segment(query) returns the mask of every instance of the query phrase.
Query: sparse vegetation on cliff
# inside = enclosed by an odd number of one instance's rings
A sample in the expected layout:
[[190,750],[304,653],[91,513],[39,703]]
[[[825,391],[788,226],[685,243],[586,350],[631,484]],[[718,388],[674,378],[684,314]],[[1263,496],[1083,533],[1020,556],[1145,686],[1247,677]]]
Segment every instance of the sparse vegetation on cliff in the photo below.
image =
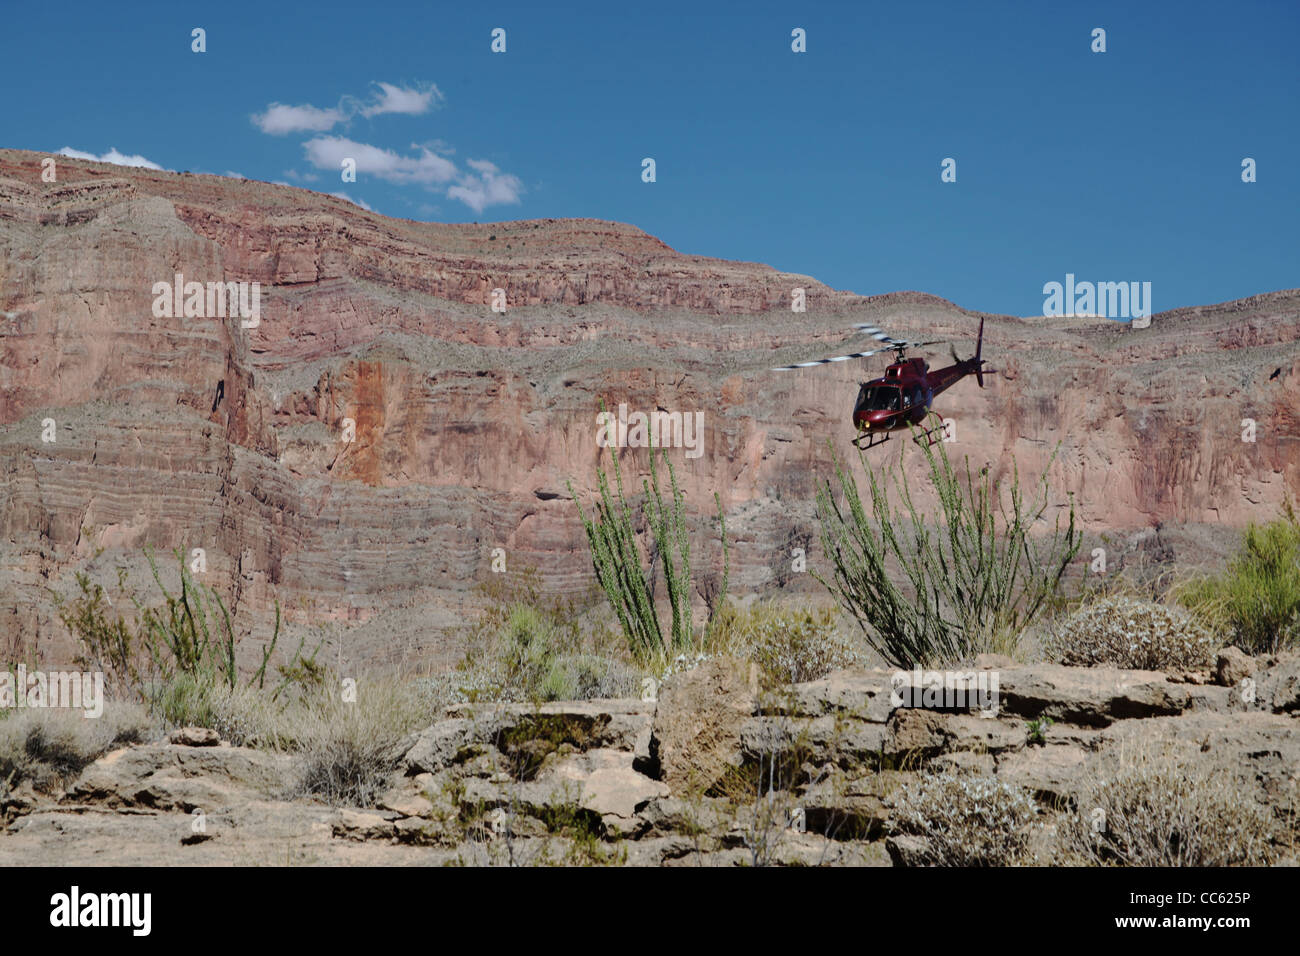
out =
[[1248,789],[1221,768],[1212,768],[1153,746],[1124,751],[1108,773],[1088,775],[1078,796],[1078,811],[1069,815],[1061,827],[1061,846],[1070,863],[1100,866],[1178,867],[1267,866],[1276,856],[1275,842],[1285,836],[1271,809],[1259,803]]
[[1051,658],[1065,664],[1079,666],[1105,665],[1134,669],[1179,671],[1209,667],[1222,642],[1203,623],[1181,609],[1122,595],[1111,595],[1084,604],[1049,633],[1045,649]]
[[758,602],[743,610],[728,606],[719,617],[710,641],[713,650],[756,662],[767,680],[781,686],[817,679],[833,671],[863,663],[863,653],[840,638],[834,609],[779,604],[771,600]]
[[1252,654],[1272,653],[1300,645],[1300,521],[1288,500],[1279,517],[1261,526],[1251,522],[1244,533],[1240,549],[1221,575],[1193,577],[1174,590],[1175,597],[1186,606],[1202,611],[1219,624],[1233,643]]
[[[164,599],[163,607],[145,606],[134,593],[130,597],[137,613],[134,622],[112,609],[103,587],[92,583],[84,573],[76,574],[80,593],[69,602],[55,597],[60,617],[77,642],[76,664],[84,668],[103,671],[109,688],[156,707],[158,695],[177,679],[185,679],[199,686],[221,685],[233,689],[239,682],[236,646],[239,642],[228,609],[217,591],[195,582],[180,552],[176,551],[181,587],[179,594],[172,594],[162,582],[153,554],[146,550],[153,578]],[[248,680],[250,686],[264,687],[267,667],[277,646],[280,630],[280,611],[277,603],[273,635],[263,648],[261,662]],[[119,569],[119,590],[125,591],[126,573]],[[288,666],[295,666],[300,656],[296,652]]]
[[468,631],[466,654],[455,671],[424,681],[429,690],[449,703],[500,700],[536,702],[628,696],[639,691],[641,673],[618,645],[618,636],[603,626],[581,627],[579,619],[584,610],[583,601],[543,597],[537,569],[528,566],[517,573],[495,575],[479,587],[488,603],[480,617]]
[[[938,515],[921,515],[913,502],[902,460],[893,476],[880,471],[864,453],[859,455],[870,484],[867,505],[851,472],[836,458],[836,490],[827,482],[816,497],[824,550],[832,569],[830,580],[817,576],[861,625],[869,643],[892,664],[905,667],[961,663],[984,651],[1012,651],[1022,631],[1058,590],[1064,572],[1082,544],[1071,497],[1064,529],[1058,513],[1049,537],[1037,534],[1050,505],[1046,468],[1026,499],[1013,462],[1009,492],[995,484],[987,469],[974,476],[967,461],[962,475],[949,461],[942,443],[920,447],[941,508]],[[908,587],[900,586],[890,565],[898,567]]]
[[924,843],[917,849],[918,861],[933,866],[985,867],[1015,865],[1026,862],[1030,855],[1031,828],[1037,820],[1039,811],[1032,795],[1023,789],[992,777],[975,774],[946,772],[924,775],[901,788],[893,797],[897,813],[891,818],[890,829],[894,835],[919,838]]

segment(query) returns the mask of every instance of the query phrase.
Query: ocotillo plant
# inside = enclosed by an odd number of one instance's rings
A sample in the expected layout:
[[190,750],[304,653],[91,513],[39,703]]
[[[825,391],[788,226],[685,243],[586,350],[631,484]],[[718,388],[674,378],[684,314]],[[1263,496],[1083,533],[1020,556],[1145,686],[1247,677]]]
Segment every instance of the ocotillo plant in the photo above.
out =
[[[1042,541],[1032,533],[1049,506],[1045,472],[1036,484],[1035,499],[1026,502],[1014,464],[1008,496],[995,486],[987,470],[973,477],[968,460],[962,476],[953,468],[941,444],[922,447],[941,512],[935,516],[920,515],[914,505],[901,459],[892,482],[901,499],[906,516],[891,503],[888,476],[879,476],[865,455],[860,456],[870,482],[871,514],[866,511],[853,476],[836,458],[835,469],[843,506],[831,492],[829,481],[818,493],[817,502],[824,550],[833,570],[831,582],[813,573],[860,623],[870,644],[892,664],[902,666],[957,664],[985,650],[1008,650],[1057,589],[1067,566],[1077,553],[1083,537],[1076,529],[1073,499],[1069,506],[1068,525],[1063,531],[1059,514],[1051,535]],[[892,577],[886,565],[893,562],[911,587],[905,591]]]
[[[643,482],[646,519],[654,542],[650,568],[644,571],[631,509],[627,503],[617,454],[613,454],[615,496],[604,468],[596,469],[600,497],[595,518],[587,516],[570,481],[567,486],[574,500],[587,537],[597,578],[616,614],[634,657],[647,662],[696,648],[691,612],[691,582],[690,543],[683,498],[671,462],[667,462],[672,501],[665,503],[658,476],[656,448],[650,446],[650,477]],[[655,560],[662,562],[664,580],[671,611],[671,627],[666,639],[655,609],[653,587],[647,579]],[[715,493],[724,561],[722,582],[707,626],[710,630],[724,606],[729,576],[729,552],[720,497]]]
[[[196,582],[186,566],[181,551],[175,551],[182,589],[176,595],[164,587],[152,550],[144,552],[165,603],[162,607],[147,606],[132,595],[137,612],[135,626],[106,606],[104,589],[82,574],[76,575],[81,593],[69,603],[58,600],[60,616],[78,642],[77,663],[106,671],[114,687],[148,701],[161,685],[181,676],[203,683],[237,687],[236,633],[227,607],[216,590]],[[275,605],[274,632],[263,650],[260,664],[250,677],[248,686],[264,687],[266,669],[277,644],[281,625],[279,601]],[[290,667],[309,662],[296,652],[289,662]],[[119,589],[125,586],[125,571],[119,571]]]

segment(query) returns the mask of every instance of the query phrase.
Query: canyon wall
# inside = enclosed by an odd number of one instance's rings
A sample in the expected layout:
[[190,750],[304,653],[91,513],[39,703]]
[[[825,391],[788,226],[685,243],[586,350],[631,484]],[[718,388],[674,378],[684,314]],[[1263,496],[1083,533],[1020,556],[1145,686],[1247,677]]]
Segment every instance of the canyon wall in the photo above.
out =
[[[590,584],[591,568],[568,482],[586,503],[594,495],[599,407],[703,414],[703,453],[667,450],[692,509],[708,513],[718,492],[733,539],[733,593],[816,586],[789,569],[794,547],[818,561],[813,495],[854,434],[848,421],[858,382],[879,374],[889,358],[782,373],[770,366],[861,348],[847,326],[868,320],[906,338],[950,338],[964,358],[972,352],[980,315],[921,292],[861,297],[761,265],[680,254],[635,227],[590,219],[447,225],[389,219],[324,194],[250,181],[117,167],[59,157],[57,183],[41,182],[41,154],[0,149],[0,650],[57,657],[68,647],[50,592],[67,593],[80,568],[108,584],[120,563],[142,584],[142,549],[204,548],[209,582],[255,619],[279,601],[290,620],[366,622],[388,615],[394,632],[432,633],[457,619],[471,584],[488,576],[495,548],[513,568],[535,564],[549,588],[573,592]],[[1024,476],[1051,466],[1055,515],[1072,497],[1089,531],[1239,527],[1274,515],[1285,495],[1300,491],[1300,289],[1155,314],[1146,330],[1102,320],[986,317],[984,355],[999,372],[984,389],[965,379],[935,403],[956,425],[950,452],[1008,481],[1013,458]],[[260,283],[260,323],[248,329],[240,317],[156,316],[154,284],[183,281]],[[895,440],[869,454],[915,473],[924,461],[909,441]],[[624,454],[625,476],[640,481],[647,455]],[[700,539],[700,562],[718,561],[717,537]],[[806,289],[807,312],[791,312],[792,289]],[[492,289],[505,290],[505,313],[493,311]],[[935,347],[930,363],[947,364],[946,348]]]

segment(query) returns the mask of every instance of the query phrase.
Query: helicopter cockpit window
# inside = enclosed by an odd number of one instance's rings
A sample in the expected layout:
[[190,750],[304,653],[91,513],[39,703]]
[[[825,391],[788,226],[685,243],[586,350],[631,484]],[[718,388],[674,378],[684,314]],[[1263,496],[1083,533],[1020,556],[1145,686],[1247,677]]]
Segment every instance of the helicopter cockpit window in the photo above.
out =
[[896,386],[872,386],[864,389],[859,404],[859,409],[867,411],[898,411],[900,406],[901,390]]

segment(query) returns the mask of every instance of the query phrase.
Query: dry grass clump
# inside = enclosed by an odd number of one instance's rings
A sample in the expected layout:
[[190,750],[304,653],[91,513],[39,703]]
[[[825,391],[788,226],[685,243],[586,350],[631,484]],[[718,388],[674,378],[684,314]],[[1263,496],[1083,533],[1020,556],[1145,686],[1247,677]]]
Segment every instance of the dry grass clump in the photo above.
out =
[[[359,679],[354,686],[328,681],[316,689],[306,691],[272,716],[272,722],[259,729],[258,738],[267,746],[296,754],[299,780],[293,795],[314,795],[333,805],[370,807],[390,785],[408,735],[431,722],[432,716],[408,679],[375,677]],[[256,709],[248,716],[256,721],[264,712]]]
[[28,780],[36,790],[48,791],[61,787],[74,778],[88,765],[117,746],[145,741],[154,737],[158,729],[143,707],[133,703],[108,702],[99,718],[87,718],[81,711],[58,708],[22,709],[0,719],[0,792]]
[[168,724],[211,727],[233,744],[296,755],[299,780],[291,796],[317,796],[334,805],[370,806],[387,787],[401,753],[404,736],[429,724],[436,716],[413,680],[400,675],[364,677],[348,683],[330,671],[322,671],[311,681],[292,685],[279,695],[250,686],[174,681],[159,695]]
[[712,652],[755,661],[769,680],[778,685],[797,683],[818,679],[833,671],[863,663],[863,654],[839,637],[835,609],[784,605],[771,601],[760,601],[741,611],[729,606],[721,613],[710,638],[709,647]]
[[1013,865],[1023,861],[1029,854],[1031,828],[1037,819],[1038,807],[1029,792],[986,775],[947,772],[927,775],[898,789],[893,796],[895,811],[888,824],[891,833],[923,837],[929,845],[925,857],[930,866],[989,867]]
[[1045,643],[1048,655],[1063,664],[1079,666],[1103,665],[1131,669],[1172,671],[1197,669],[1209,666],[1222,642],[1197,619],[1181,609],[1121,594],[1100,598],[1077,609],[1049,634]]
[[1141,748],[1122,753],[1110,771],[1092,775],[1077,796],[1078,812],[1068,815],[1059,828],[1061,849],[1068,860],[1088,865],[1157,867],[1212,867],[1238,865],[1255,866],[1273,863],[1275,841],[1282,837],[1282,829],[1271,810],[1254,799],[1250,789],[1229,773],[1169,751]]

